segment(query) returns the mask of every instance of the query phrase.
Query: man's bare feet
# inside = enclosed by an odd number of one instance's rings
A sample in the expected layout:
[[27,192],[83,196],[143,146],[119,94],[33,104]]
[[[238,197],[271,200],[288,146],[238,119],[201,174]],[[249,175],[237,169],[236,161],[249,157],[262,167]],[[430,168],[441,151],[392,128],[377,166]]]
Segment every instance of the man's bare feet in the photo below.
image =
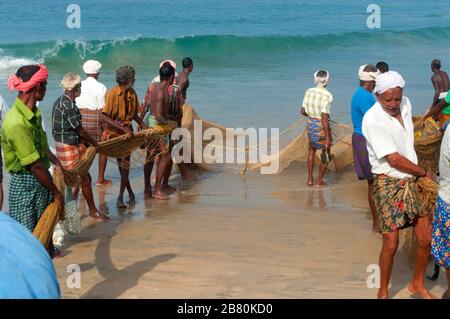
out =
[[411,294],[420,296],[423,299],[436,299],[436,297],[430,293],[427,289],[423,287],[419,288],[414,285],[413,283],[409,283],[408,285],[408,289]]
[[50,257],[53,259],[57,259],[65,257],[65,256],[59,249],[55,248],[54,247],[50,254]]
[[194,176],[193,176],[189,174],[182,174],[182,176],[181,177],[183,181],[191,181],[195,179]]
[[155,191],[153,194],[153,198],[160,200],[168,200],[172,197],[168,195],[167,195],[160,190],[159,191]]
[[309,186],[313,186],[313,182],[314,183],[312,178],[310,179],[308,179],[307,184]]
[[117,208],[121,209],[125,209],[128,207],[124,204],[123,199],[118,199],[116,205]]
[[153,197],[153,193],[151,189],[149,191],[147,190],[144,191],[144,199],[152,198]]
[[96,186],[110,186],[112,184],[112,180],[106,179],[102,179],[104,180],[98,180],[96,184]]
[[324,187],[329,186],[323,181],[321,181],[317,183],[316,186],[317,187]]
[[93,211],[95,212],[90,212],[89,215],[91,218],[97,219],[103,221],[109,220],[109,217],[102,213],[97,211]]
[[378,288],[377,299],[386,299],[390,298],[388,296],[388,290],[382,289],[380,288],[379,290]]
[[381,229],[378,222],[373,222],[372,231],[375,234],[381,234]]
[[130,197],[129,195],[129,201],[128,199],[127,203],[129,206],[134,206],[136,204],[135,195],[131,195]]

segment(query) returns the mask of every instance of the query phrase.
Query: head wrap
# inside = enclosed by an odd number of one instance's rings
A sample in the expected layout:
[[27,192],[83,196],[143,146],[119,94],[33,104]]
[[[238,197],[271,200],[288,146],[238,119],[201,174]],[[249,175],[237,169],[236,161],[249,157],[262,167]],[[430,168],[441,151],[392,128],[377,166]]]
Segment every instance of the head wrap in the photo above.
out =
[[374,81],[376,78],[380,73],[379,71],[373,72],[368,71],[364,71],[365,67],[366,69],[367,63],[366,65],[362,65],[359,69],[358,75],[360,80],[363,81]]
[[326,76],[324,77],[319,77],[318,74],[321,71],[316,71],[314,74],[314,78],[315,84],[319,87],[324,87],[328,84],[329,78],[329,72],[325,70],[322,70],[326,72]]
[[89,60],[84,63],[83,68],[84,73],[89,74],[95,74],[99,73],[100,69],[101,69],[102,65],[99,61],[93,60]]
[[394,71],[388,71],[388,72],[378,75],[376,79],[376,86],[374,91],[378,94],[382,94],[388,90],[397,87],[404,88],[405,84],[405,80],[403,78],[398,72]]
[[48,76],[48,72],[44,64],[37,64],[40,68],[27,82],[23,81],[23,79],[15,74],[10,75],[8,82],[8,86],[11,91],[16,90],[22,92],[27,92],[31,90],[37,86],[41,83],[47,81]]
[[161,62],[160,64],[160,68],[165,64],[163,63],[169,62],[172,67],[176,70],[176,63],[174,61],[170,60],[165,60]]
[[65,91],[70,91],[74,89],[77,85],[81,83],[81,78],[78,74],[71,72],[66,74],[60,83],[60,85],[63,89]]

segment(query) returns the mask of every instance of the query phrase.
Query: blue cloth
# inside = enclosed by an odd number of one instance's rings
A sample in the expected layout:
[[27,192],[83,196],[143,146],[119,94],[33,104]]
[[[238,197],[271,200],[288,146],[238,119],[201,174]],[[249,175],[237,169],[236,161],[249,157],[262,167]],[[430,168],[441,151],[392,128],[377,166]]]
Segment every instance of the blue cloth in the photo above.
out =
[[60,298],[60,289],[53,264],[47,252],[39,241],[31,234],[29,230],[2,212],[0,212],[0,299],[12,298],[16,299],[33,299],[37,298],[48,299]]
[[353,95],[351,103],[351,113],[354,130],[354,132],[362,136],[363,136],[362,129],[362,121],[365,114],[376,102],[376,100],[372,94],[372,93],[360,86]]

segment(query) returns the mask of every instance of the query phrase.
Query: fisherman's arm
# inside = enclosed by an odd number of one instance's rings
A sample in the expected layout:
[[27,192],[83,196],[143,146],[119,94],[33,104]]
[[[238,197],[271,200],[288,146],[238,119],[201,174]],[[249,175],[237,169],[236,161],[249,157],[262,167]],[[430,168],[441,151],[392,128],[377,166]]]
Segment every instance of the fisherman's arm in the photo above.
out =
[[121,131],[125,134],[131,134],[131,132],[127,127],[120,125],[113,120],[110,116],[104,113],[102,113],[102,121],[108,125],[110,127],[115,128]]
[[38,160],[28,166],[32,174],[38,181],[41,184],[52,194],[54,198],[58,208],[61,212],[64,206],[64,200],[62,195],[59,191],[51,178],[51,176],[48,171],[44,164],[41,160]]
[[85,141],[89,144],[95,147],[98,153],[100,147],[97,141],[88,134],[84,128],[81,125],[76,128],[76,130],[77,134]]
[[[144,124],[143,119],[144,116],[142,115],[138,115],[140,114],[136,113],[134,119],[138,124],[140,128],[145,129],[149,128]],[[144,114],[145,116],[145,113]]]
[[50,149],[47,149],[47,155],[51,163],[53,163],[56,167],[58,169],[62,170],[62,165],[60,161],[53,153]]
[[390,166],[402,172],[418,177],[425,177],[432,178],[431,173],[424,168],[415,164],[405,157],[401,155],[397,152],[395,152],[386,156],[386,159]]
[[443,108],[447,106],[447,103],[445,99],[442,99],[437,103],[430,107],[423,117],[425,119],[428,117],[432,117],[434,118],[441,112]]
[[327,147],[331,147],[332,139],[330,126],[329,121],[329,114],[325,113],[322,113],[321,119],[325,137],[325,146]]

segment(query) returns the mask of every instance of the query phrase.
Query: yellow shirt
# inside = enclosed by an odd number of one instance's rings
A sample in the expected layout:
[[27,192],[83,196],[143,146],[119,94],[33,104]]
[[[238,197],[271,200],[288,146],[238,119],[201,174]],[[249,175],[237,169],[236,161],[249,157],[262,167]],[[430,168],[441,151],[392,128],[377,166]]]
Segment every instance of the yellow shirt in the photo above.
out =
[[125,94],[124,97],[121,89],[119,85],[116,86],[107,92],[105,98],[105,104],[103,109],[103,113],[107,115],[116,121],[122,121],[125,125],[130,126],[135,117],[138,113],[139,107],[138,97],[134,89],[130,88]]

